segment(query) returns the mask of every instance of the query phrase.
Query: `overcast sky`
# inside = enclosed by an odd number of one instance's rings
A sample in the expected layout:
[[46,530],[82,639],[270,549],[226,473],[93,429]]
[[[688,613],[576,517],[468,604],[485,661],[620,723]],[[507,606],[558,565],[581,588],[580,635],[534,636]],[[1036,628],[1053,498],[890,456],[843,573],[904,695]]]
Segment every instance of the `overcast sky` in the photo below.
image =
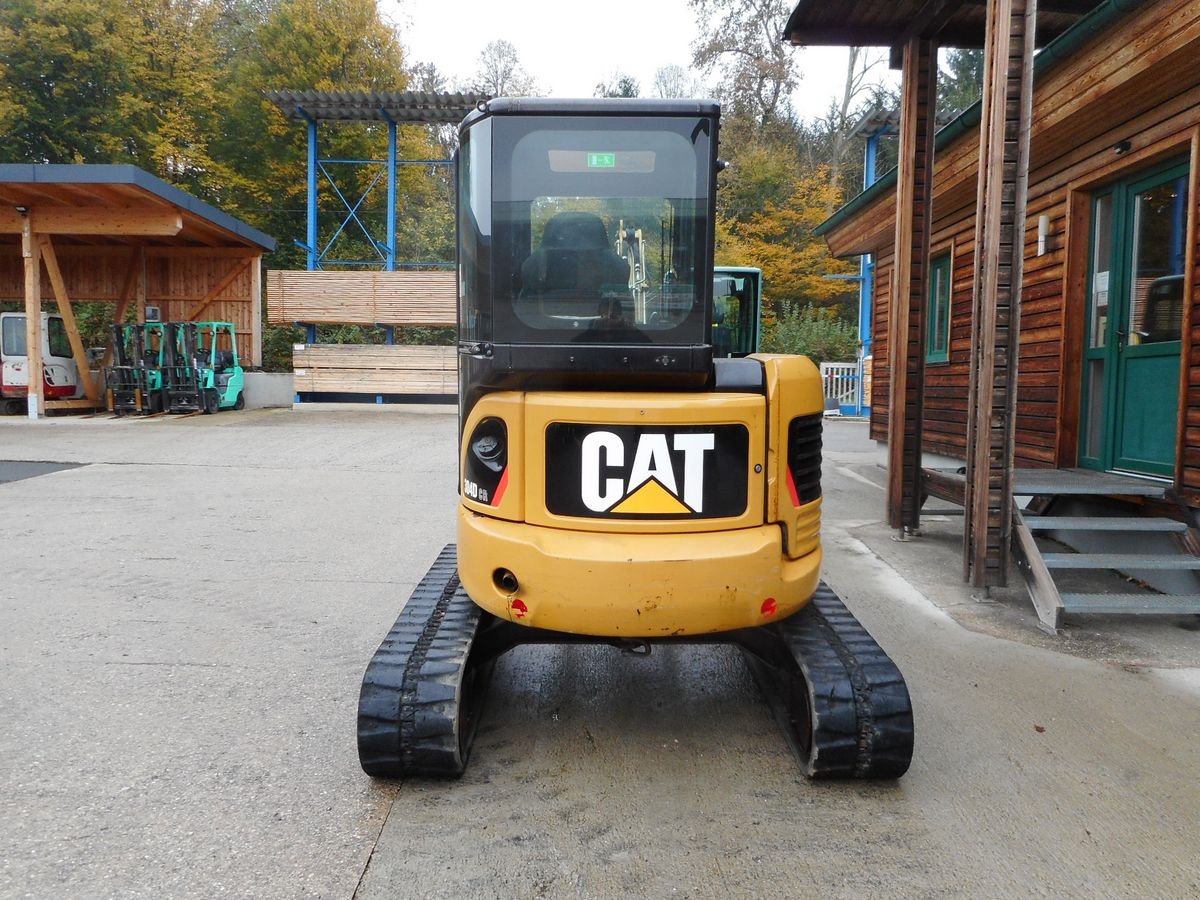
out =
[[[558,0],[380,0],[382,12],[399,30],[411,61],[431,62],[453,82],[467,82],[478,67],[480,52],[492,40],[506,40],[514,45],[524,68],[536,79],[542,92],[559,97],[593,97],[596,83],[611,81],[615,73],[631,75],[640,83],[642,96],[652,96],[656,69],[674,64],[690,69],[691,43],[696,37],[694,14],[685,0],[645,0],[629,3],[574,3]],[[841,93],[845,77],[846,51],[841,48],[797,48],[803,78],[793,104],[803,118],[813,118],[827,111],[830,100]],[[875,70],[879,77],[887,77],[886,63]],[[711,85],[714,75],[703,82]]]

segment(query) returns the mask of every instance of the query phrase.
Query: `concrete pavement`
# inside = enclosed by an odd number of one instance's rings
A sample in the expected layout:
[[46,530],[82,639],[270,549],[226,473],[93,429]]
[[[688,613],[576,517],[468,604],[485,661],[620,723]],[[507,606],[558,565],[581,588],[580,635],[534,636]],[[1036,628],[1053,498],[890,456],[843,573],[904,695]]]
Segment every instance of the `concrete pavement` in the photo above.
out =
[[722,648],[660,648],[644,659],[596,647],[525,647],[501,660],[470,768],[458,782],[373,783],[358,770],[353,716],[361,672],[412,587],[453,532],[455,418],[442,407],[260,411],[152,421],[0,419],[0,460],[70,462],[83,466],[0,483],[5,536],[0,573],[0,770],[0,897],[83,897],[972,896],[1188,897],[1200,894],[1194,843],[1199,830],[1200,638],[1192,619],[1086,621],[1058,640],[1041,634],[1019,588],[980,604],[960,581],[955,521],[930,522],[921,541],[897,545],[882,524],[882,476],[861,422],[828,423],[824,480],[826,578],[903,668],[914,700],[918,731],[914,768],[896,785],[812,784],[802,778],[736,653]]

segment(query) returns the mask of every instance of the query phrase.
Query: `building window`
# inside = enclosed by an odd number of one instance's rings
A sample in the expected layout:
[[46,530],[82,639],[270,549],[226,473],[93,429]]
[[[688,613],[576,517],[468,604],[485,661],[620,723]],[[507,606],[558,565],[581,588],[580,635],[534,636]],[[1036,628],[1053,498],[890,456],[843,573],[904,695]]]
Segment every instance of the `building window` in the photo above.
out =
[[949,361],[949,346],[951,299],[951,254],[946,254],[932,258],[930,266],[926,363],[944,363]]

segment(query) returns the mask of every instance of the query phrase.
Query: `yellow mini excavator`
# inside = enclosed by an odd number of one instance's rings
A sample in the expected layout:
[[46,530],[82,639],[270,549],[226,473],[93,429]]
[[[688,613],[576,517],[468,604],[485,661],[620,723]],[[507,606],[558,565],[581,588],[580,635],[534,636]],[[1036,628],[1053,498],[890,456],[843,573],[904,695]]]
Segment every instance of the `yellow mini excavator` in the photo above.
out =
[[[496,658],[521,642],[599,642],[636,650],[658,643],[732,642],[739,646],[807,774],[816,777],[898,778],[909,768],[913,741],[911,701],[899,670],[820,578],[821,437],[824,403],[818,369],[804,356],[713,357],[713,248],[719,106],[708,101],[497,99],[482,103],[462,121],[458,162],[460,481],[457,546],[447,546],[413,594],[366,670],[359,701],[358,742],[361,766],[375,777],[456,776],[463,773]],[[638,271],[618,251],[633,234],[637,239]]]

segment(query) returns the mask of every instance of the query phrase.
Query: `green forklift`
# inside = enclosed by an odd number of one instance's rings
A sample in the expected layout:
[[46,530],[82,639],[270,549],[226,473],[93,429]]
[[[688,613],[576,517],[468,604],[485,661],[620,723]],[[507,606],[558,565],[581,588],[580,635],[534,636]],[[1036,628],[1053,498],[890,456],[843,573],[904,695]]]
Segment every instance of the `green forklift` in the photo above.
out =
[[116,415],[151,415],[163,412],[166,408],[163,371],[165,340],[165,325],[159,322],[112,325],[111,332],[113,351],[113,364],[107,367],[104,372],[107,408]]
[[167,404],[168,411],[174,413],[203,412],[211,415],[223,409],[241,410],[245,406],[244,373],[239,361],[235,326],[228,322],[174,322],[167,325],[167,345],[170,358],[165,368]]

